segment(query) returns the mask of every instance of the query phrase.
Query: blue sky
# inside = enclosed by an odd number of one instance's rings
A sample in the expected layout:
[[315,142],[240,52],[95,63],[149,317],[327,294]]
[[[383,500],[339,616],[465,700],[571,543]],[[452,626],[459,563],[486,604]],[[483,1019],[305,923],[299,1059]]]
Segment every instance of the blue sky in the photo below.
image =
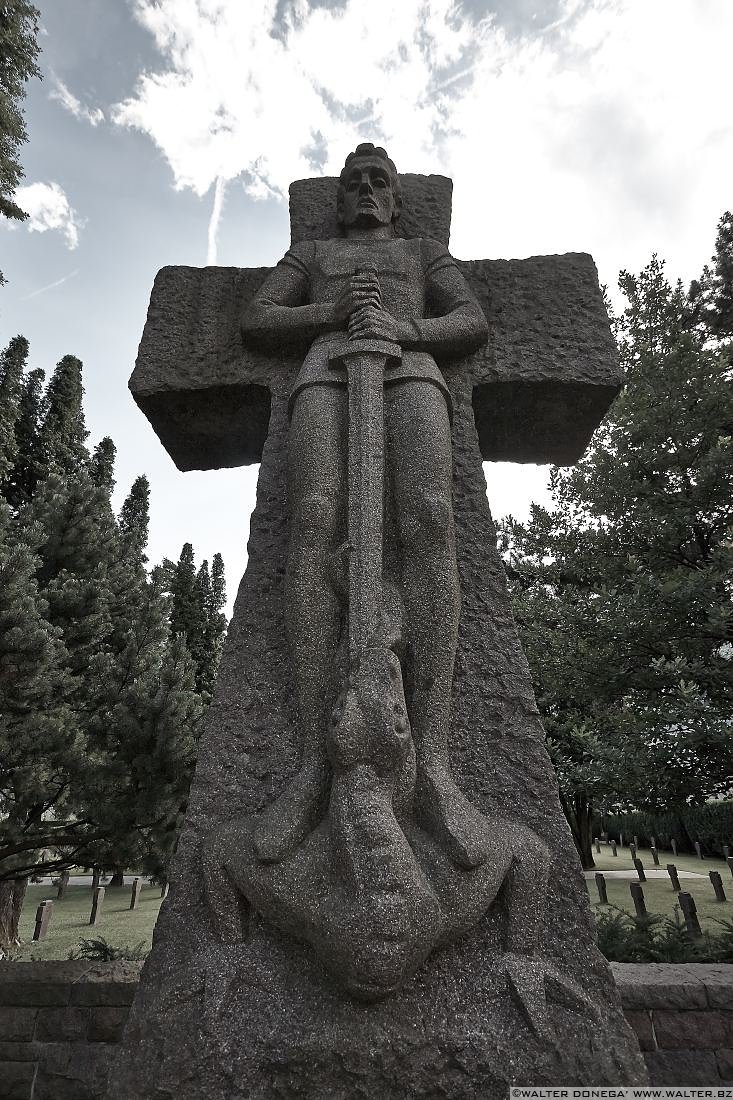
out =
[[[338,171],[347,152],[361,139],[384,143],[402,171],[444,172],[454,178],[453,252],[461,258],[529,255],[582,249],[595,255],[602,281],[614,286],[619,268],[639,269],[655,249],[667,259],[670,275],[689,281],[711,254],[717,218],[733,205],[733,117],[730,111],[729,50],[733,35],[733,5],[727,0],[426,0],[247,0],[59,0],[40,4],[43,82],[31,81],[25,106],[30,140],[22,155],[26,178],[17,199],[33,217],[22,226],[0,223],[0,266],[9,282],[0,292],[0,344],[19,331],[30,339],[32,365],[49,370],[66,352],[85,361],[86,412],[91,444],[107,433],[117,442],[118,504],[139,472],[152,481],[150,558],[177,557],[184,540],[193,542],[199,560],[219,550],[225,557],[231,598],[242,572],[257,469],[179,474],[126,391],[155,273],[164,264],[259,266],[274,263],[288,245],[287,186],[292,178]],[[544,469],[487,466],[492,510],[525,515],[531,498],[544,499]]]

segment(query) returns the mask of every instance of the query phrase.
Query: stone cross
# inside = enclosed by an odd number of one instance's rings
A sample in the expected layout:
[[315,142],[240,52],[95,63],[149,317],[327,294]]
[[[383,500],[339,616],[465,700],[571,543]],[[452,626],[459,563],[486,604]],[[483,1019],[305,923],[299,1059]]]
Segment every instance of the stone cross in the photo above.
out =
[[[251,825],[298,771],[302,744],[294,707],[293,660],[285,628],[285,575],[292,515],[287,483],[291,393],[304,356],[284,337],[266,351],[242,342],[239,322],[270,269],[164,268],[156,279],[130,390],[180,469],[209,469],[261,461],[257,504],[251,523],[248,566],[236,603],[171,879],[176,887],[160,915],[154,944],[109,1089],[110,1100],[142,1100],[163,1086],[184,1100],[227,1100],[237,1091],[318,1097],[355,1091],[389,1098],[480,1095],[499,1100],[510,1083],[644,1083],[645,1068],[623,1017],[610,971],[595,949],[587,892],[558,798],[524,658],[518,644],[488,508],[481,459],[569,464],[578,458],[622,381],[593,262],[584,253],[563,256],[457,262],[489,325],[488,344],[438,363],[452,411],[453,502],[461,607],[450,716],[451,769],[487,828],[487,846],[479,866],[458,867],[395,799],[397,819],[386,833],[371,794],[394,781],[389,759],[364,768],[352,758],[351,780],[360,789],[339,801],[343,777],[336,763],[330,803],[306,840],[286,859],[253,859]],[[444,177],[402,175],[401,236],[448,244],[451,185]],[[338,238],[335,178],[301,181],[290,188],[293,243]],[[333,723],[343,723],[344,702],[340,702]]]

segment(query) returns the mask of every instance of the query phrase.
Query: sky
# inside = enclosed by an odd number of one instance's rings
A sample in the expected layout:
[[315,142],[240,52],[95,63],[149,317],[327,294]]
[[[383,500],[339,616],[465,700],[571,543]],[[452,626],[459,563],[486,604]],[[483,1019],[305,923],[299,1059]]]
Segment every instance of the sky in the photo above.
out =
[[[258,468],[178,473],[127,389],[156,271],[167,264],[256,267],[275,264],[289,244],[287,189],[293,179],[339,172],[347,152],[364,139],[385,145],[401,171],[444,173],[454,180],[451,252],[462,260],[582,251],[593,253],[602,283],[614,289],[620,268],[637,271],[658,251],[671,277],[689,283],[712,254],[716,222],[733,204],[733,127],[729,75],[733,20],[732,0],[192,0],[35,0],[41,11],[42,81],[30,81],[25,106],[29,141],[21,153],[26,176],[15,198],[31,217],[23,225],[0,220],[0,267],[9,283],[0,290],[0,347],[18,332],[31,341],[31,365],[49,371],[65,353],[84,361],[85,409],[91,445],[110,434],[118,447],[115,502],[119,507],[136,475],[146,472],[151,484],[150,560],[177,559],[184,541],[193,543],[198,561],[223,553],[231,605],[243,568]],[[548,503],[545,467],[486,464],[492,514],[526,517],[532,500]]]

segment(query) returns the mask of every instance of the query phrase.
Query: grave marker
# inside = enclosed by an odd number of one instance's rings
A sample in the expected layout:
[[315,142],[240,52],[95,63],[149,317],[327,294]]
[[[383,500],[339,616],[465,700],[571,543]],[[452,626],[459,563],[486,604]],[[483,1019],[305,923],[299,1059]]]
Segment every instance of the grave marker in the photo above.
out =
[[599,897],[599,903],[604,905],[608,904],[607,890],[604,873],[596,872],[595,879]]
[[651,851],[653,862],[655,866],[659,866],[660,863],[658,853],[656,846],[652,846]]
[[638,876],[640,882],[646,882],[646,878],[642,861],[638,858],[634,856],[634,865],[637,872]]
[[601,853],[601,849],[600,840],[597,836],[595,839],[595,845],[596,853],[599,854]]
[[720,873],[714,870],[709,872],[709,877],[714,889],[717,902],[724,902],[727,900]]
[[36,913],[35,922],[35,926],[33,934],[33,941],[40,941],[45,939],[48,931],[53,912],[54,901],[50,900],[45,900],[39,904]]
[[95,925],[100,921],[102,905],[105,895],[105,888],[101,886],[96,886],[93,893],[93,897],[89,923],[91,925]]
[[612,856],[617,857],[618,855],[617,848],[617,844],[615,840],[611,840]]
[[726,857],[726,862],[731,872],[732,877],[733,875],[733,857],[729,856]]
[[701,845],[699,841],[695,841],[694,846],[696,853],[698,859],[703,860],[704,858],[703,853],[702,855]]
[[669,863],[667,865],[667,869],[671,882],[673,891],[678,892],[681,890],[681,886],[675,864]]
[[639,883],[632,883],[630,885],[630,891],[634,904],[636,915],[638,917],[643,917],[647,916],[647,911],[645,903],[643,888]]
[[702,936],[702,931],[697,914],[696,904],[694,898],[688,892],[680,892],[678,896],[688,933],[693,937],[698,938]]
[[139,900],[142,885],[142,881],[140,877],[135,877],[132,885],[129,909],[133,910],[137,908]]

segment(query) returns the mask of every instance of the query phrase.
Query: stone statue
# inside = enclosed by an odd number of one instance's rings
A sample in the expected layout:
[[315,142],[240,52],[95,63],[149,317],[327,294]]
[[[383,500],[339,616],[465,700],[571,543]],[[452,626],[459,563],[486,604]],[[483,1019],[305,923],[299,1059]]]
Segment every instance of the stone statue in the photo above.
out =
[[318,1100],[326,1096],[377,1096],[386,1100],[504,1100],[508,1086],[643,1084],[646,1076],[635,1039],[625,1023],[609,967],[595,948],[586,887],[559,802],[525,659],[518,641],[489,509],[481,459],[575,463],[620,384],[617,356],[591,256],[580,254],[511,260],[453,260],[448,252],[452,184],[443,176],[398,175],[383,149],[360,145],[338,178],[305,179],[291,185],[291,249],[275,269],[169,267],[158,273],[130,390],[181,470],[261,462],[247,568],[236,602],[166,899],[110,1086],[108,1100],[142,1100],[174,1093],[180,1100]]
[[396,238],[401,199],[397,171],[384,150],[365,143],[349,155],[339,180],[337,206],[343,237],[293,246],[263,284],[242,318],[244,339],[268,347],[294,346],[306,354],[291,391],[288,457],[291,524],[286,587],[286,614],[303,740],[301,767],[282,793],[257,818],[215,830],[205,860],[210,901],[224,937],[234,937],[232,886],[280,927],[308,941],[348,991],[366,999],[392,994],[438,944],[454,938],[475,923],[505,883],[510,913],[507,942],[529,958],[535,953],[548,854],[535,834],[517,824],[487,819],[463,796],[449,770],[448,736],[460,600],[452,504],[451,398],[436,359],[465,357],[488,339],[484,315],[446,248],[435,240]]
[[[356,614],[347,597],[349,558],[347,546],[348,426],[347,370],[329,357],[345,341],[380,340],[399,346],[400,356],[389,361],[384,372],[384,435],[388,541],[386,556],[388,599],[382,641],[394,656],[395,702],[400,711],[394,733],[412,734],[416,756],[415,796],[422,819],[459,866],[472,868],[484,861],[484,822],[457,788],[448,768],[447,738],[460,602],[452,508],[452,467],[449,394],[436,360],[468,354],[487,340],[488,330],[483,313],[446,248],[434,240],[396,238],[394,228],[402,199],[396,169],[384,150],[365,143],[350,154],[340,178],[337,203],[343,238],[296,244],[272,272],[245,313],[242,324],[244,340],[276,347],[296,343],[307,352],[292,391],[289,454],[291,525],[286,602],[288,630],[295,667],[304,756],[297,776],[259,820],[254,841],[260,859],[278,861],[311,831],[323,815],[331,780],[326,731],[346,667],[335,656],[346,635],[345,617]],[[404,677],[407,714],[402,710]],[[381,517],[369,517],[382,531]],[[338,706],[353,705],[344,696]]]

